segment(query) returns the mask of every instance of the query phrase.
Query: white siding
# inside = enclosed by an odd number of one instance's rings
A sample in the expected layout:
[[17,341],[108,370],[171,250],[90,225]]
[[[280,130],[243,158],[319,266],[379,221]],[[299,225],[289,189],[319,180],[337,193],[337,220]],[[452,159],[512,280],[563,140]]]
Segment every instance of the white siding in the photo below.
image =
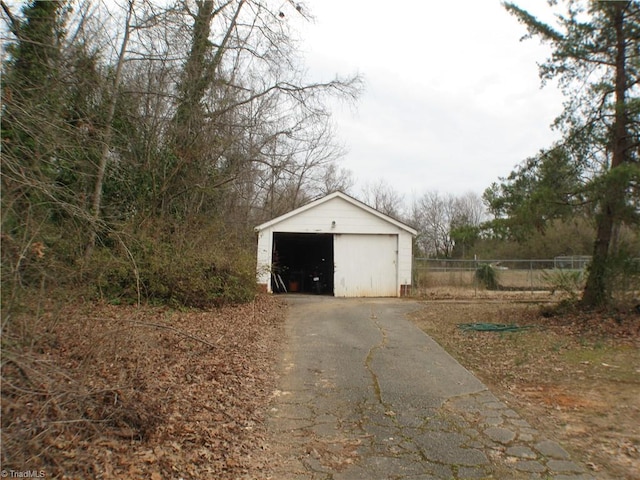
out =
[[380,235],[339,235],[334,235],[334,261],[335,265],[334,282],[334,296],[339,297],[394,297],[399,295],[397,277],[398,234]]
[[309,210],[283,220],[273,227],[279,232],[312,233],[370,233],[374,234],[387,233],[398,233],[398,227],[384,220],[341,198],[336,197]]

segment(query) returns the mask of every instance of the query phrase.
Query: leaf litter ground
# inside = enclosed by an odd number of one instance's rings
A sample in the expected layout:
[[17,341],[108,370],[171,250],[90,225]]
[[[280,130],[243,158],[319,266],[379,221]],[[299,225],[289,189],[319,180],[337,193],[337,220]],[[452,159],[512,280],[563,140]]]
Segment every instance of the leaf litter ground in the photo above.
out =
[[36,319],[28,312],[12,321],[10,333],[3,338],[2,367],[2,468],[8,472],[41,471],[49,478],[214,478],[218,479],[267,478],[268,463],[264,454],[268,447],[263,417],[275,386],[275,366],[281,343],[285,312],[283,304],[273,297],[260,296],[251,304],[210,311],[178,311],[165,308],[79,304],[48,310]]
[[[260,296],[251,304],[208,311],[181,311],[165,308],[76,303],[29,311],[11,318],[2,335],[2,468],[8,471],[44,471],[48,478],[253,479],[273,479],[274,457],[270,452],[271,434],[263,422],[276,388],[276,367],[284,341],[285,304],[278,297]],[[640,319],[637,313],[541,315],[540,305],[552,299],[547,295],[474,292],[466,297],[454,292],[434,292],[411,318],[527,420],[550,437],[559,440],[602,479],[632,479],[640,467]],[[518,332],[489,332],[463,331],[458,324],[483,323],[532,325],[536,327]]]

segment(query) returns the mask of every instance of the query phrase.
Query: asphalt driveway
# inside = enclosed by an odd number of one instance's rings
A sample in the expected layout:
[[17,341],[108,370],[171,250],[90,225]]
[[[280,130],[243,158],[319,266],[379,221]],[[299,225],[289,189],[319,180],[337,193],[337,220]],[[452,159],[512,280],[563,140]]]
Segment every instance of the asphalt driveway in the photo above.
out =
[[407,313],[425,307],[417,302],[400,299],[338,299],[330,297],[292,295],[287,298],[290,307],[286,325],[287,345],[282,361],[280,383],[269,419],[269,426],[273,436],[273,462],[279,479],[367,480],[384,479],[554,478],[568,480],[591,479],[583,467],[571,461],[567,452],[556,442],[543,437],[516,413],[496,398],[481,382],[406,318]]

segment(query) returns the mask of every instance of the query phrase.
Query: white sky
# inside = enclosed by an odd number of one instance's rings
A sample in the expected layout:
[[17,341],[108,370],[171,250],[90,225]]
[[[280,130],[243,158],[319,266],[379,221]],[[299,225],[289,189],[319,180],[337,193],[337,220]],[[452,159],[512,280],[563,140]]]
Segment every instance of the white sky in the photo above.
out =
[[[536,64],[547,59],[549,50],[534,39],[520,42],[526,28],[505,11],[499,0],[472,0],[442,1],[407,0],[402,2],[374,0],[306,0],[316,20],[302,27],[303,48],[311,80],[330,80],[336,75],[361,74],[365,82],[365,90],[355,109],[336,105],[334,113],[339,139],[349,150],[341,165],[351,170],[356,180],[356,194],[366,184],[383,179],[407,199],[431,190],[459,195],[470,191],[480,194],[499,177],[507,176],[516,164],[551,144],[559,135],[548,127],[562,110],[562,96],[551,84],[542,89]],[[518,5],[549,22],[553,18],[545,0],[516,0]]]

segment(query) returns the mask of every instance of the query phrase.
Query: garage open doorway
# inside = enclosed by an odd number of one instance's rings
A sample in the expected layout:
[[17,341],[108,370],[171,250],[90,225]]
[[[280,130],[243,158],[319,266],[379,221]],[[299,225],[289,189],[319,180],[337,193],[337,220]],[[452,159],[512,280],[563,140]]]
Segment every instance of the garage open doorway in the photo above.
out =
[[334,295],[334,249],[333,234],[293,233],[273,232],[273,264],[271,282],[271,290],[276,293],[310,293],[328,295]]

